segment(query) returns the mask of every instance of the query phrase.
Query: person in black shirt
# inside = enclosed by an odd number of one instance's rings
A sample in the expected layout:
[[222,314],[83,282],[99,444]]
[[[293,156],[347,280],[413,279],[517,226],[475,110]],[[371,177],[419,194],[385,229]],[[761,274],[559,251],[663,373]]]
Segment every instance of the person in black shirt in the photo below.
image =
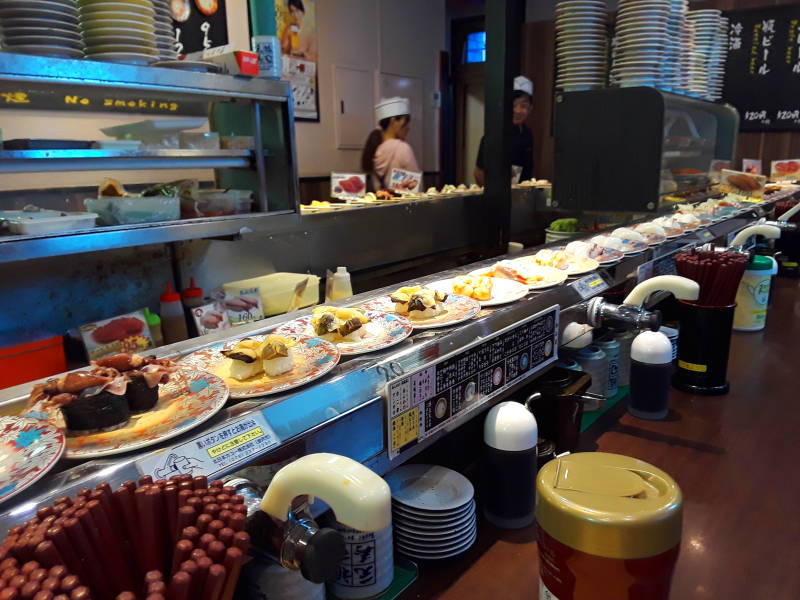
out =
[[[518,182],[533,178],[533,138],[531,130],[525,124],[532,108],[532,96],[533,86],[531,81],[523,76],[517,76],[514,81],[512,120],[513,126],[513,131],[510,144],[512,171],[514,166],[521,168],[521,172]],[[485,185],[484,156],[484,145],[485,138],[481,138],[474,174],[477,184],[481,186]]]

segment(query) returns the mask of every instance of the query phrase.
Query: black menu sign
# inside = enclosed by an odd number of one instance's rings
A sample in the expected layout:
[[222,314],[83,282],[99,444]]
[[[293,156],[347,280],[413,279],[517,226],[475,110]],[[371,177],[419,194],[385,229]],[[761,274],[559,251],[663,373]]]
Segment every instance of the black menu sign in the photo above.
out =
[[737,11],[726,11],[725,15],[729,20],[729,49],[726,67],[723,99],[737,108],[740,114],[742,131],[777,131],[800,130],[800,5]]
[[170,4],[178,53],[183,55],[225,45],[229,41],[225,0],[173,0]]

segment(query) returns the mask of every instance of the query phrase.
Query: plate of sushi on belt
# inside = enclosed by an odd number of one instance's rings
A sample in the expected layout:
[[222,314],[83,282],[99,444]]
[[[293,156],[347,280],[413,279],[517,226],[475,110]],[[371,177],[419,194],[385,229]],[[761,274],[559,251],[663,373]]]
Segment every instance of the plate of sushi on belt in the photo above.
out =
[[450,326],[469,320],[480,312],[482,306],[475,300],[468,297],[443,291],[421,286],[402,287],[392,294],[366,302],[362,307],[366,310],[375,310],[397,314],[407,319],[414,329],[427,329]]
[[542,266],[555,268],[566,272],[568,276],[574,276],[584,274],[596,270],[599,266],[598,261],[587,256],[581,257],[569,254],[562,250],[547,248],[539,251],[535,254],[531,256],[522,257],[516,260],[523,263],[530,263]]
[[667,230],[659,224],[651,222],[645,222],[633,226],[632,229],[643,236],[645,242],[652,246],[661,244],[667,240]]
[[666,241],[666,236],[659,233],[655,230],[647,228],[643,231],[637,228],[621,227],[613,231],[610,236],[621,240],[625,243],[640,243],[649,246],[653,246],[658,245]]
[[503,279],[485,276],[476,276],[466,275],[434,282],[428,285],[431,289],[448,293],[453,293],[469,297],[479,302],[482,307],[488,307],[501,305],[516,301],[526,296],[529,292],[527,285],[510,279]]
[[565,246],[551,248],[555,250],[562,250],[569,255],[579,258],[588,257],[594,259],[601,266],[607,266],[619,262],[624,256],[623,252],[609,248],[605,248],[594,243],[577,240],[569,243]]
[[519,282],[527,286],[530,291],[549,288],[561,284],[567,279],[568,275],[566,271],[550,267],[537,265],[531,262],[522,262],[518,260],[503,260],[488,268],[480,269],[470,272],[470,276],[486,276],[499,279],[507,279]]
[[14,416],[0,417],[0,503],[22,491],[40,479],[55,465],[62,455],[65,447],[65,440],[62,431],[51,423],[38,419]]
[[597,235],[590,239],[590,242],[604,248],[616,250],[626,255],[633,255],[641,253],[648,249],[648,245],[644,242],[623,239],[612,235]]
[[298,335],[315,336],[336,344],[342,355],[358,355],[383,349],[395,345],[409,336],[413,329],[408,320],[394,313],[353,308],[320,306],[313,309],[312,313],[281,325],[274,333],[282,335]]
[[335,344],[320,338],[302,335],[292,335],[264,334],[215,344],[183,357],[179,363],[187,367],[206,370],[220,377],[229,387],[232,398],[242,399],[279,393],[307,384],[327,374],[338,364],[341,354]]
[[228,398],[228,387],[219,377],[207,372],[178,365],[171,360],[128,354],[119,354],[93,361],[90,369],[68,373],[34,386],[29,398],[27,416],[45,419],[64,430],[66,437],[66,458],[87,459],[133,451],[167,440],[199,425],[210,418],[222,408]]

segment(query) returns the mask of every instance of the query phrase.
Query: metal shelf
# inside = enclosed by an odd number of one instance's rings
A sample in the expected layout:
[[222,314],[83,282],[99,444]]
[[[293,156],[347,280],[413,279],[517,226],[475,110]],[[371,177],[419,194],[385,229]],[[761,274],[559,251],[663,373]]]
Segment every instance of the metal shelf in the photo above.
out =
[[244,150],[209,150],[169,149],[142,151],[134,151],[99,149],[60,149],[58,150],[0,150],[0,173],[46,172],[55,171],[95,171],[118,170],[210,168],[243,168],[251,166],[254,151]]

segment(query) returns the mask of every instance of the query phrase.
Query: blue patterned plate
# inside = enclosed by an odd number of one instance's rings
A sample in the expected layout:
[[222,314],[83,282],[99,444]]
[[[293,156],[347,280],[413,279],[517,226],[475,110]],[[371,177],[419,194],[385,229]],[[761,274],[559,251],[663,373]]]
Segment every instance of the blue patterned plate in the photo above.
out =
[[65,446],[64,434],[55,426],[47,421],[31,418],[10,416],[0,418],[0,502],[8,499],[27,488],[49,472],[63,454]]

